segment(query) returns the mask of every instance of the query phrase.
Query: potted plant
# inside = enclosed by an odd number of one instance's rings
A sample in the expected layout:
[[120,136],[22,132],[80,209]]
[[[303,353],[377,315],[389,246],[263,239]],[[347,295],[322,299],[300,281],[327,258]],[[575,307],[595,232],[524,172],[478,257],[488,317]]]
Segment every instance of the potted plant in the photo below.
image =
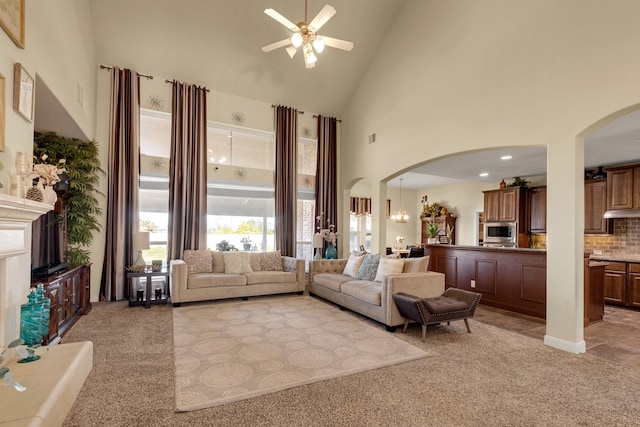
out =
[[242,238],[240,242],[243,244],[243,248],[246,252],[247,251],[251,250],[251,240],[250,236],[246,236]]
[[226,240],[222,240],[222,241],[216,244],[216,250],[223,252],[224,251],[236,251],[237,249],[227,241]]
[[427,227],[427,237],[428,235],[427,243],[430,244],[434,244],[438,243],[438,237],[439,229],[438,225],[434,222],[430,222]]

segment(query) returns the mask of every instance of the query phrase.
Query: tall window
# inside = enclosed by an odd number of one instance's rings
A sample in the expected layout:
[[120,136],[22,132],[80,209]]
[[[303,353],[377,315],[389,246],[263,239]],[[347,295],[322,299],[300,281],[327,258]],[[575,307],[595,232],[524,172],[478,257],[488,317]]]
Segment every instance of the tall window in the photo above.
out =
[[[274,250],[274,191],[275,139],[273,133],[213,123],[209,123],[208,133],[207,202],[207,247],[212,249],[232,247],[239,250],[266,251]],[[151,249],[144,254],[145,259],[166,259],[168,216],[169,151],[171,130],[169,114],[143,110],[141,116],[140,229],[150,231]],[[297,244],[298,258],[309,259],[313,258],[312,237],[314,230],[314,194],[316,141],[300,139],[299,143],[298,222]]]

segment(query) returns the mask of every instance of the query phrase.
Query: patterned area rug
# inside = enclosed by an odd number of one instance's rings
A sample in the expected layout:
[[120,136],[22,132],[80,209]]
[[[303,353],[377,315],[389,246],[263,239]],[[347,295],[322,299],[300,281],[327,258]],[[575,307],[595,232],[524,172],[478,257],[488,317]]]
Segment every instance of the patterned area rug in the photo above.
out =
[[340,310],[336,307],[307,296],[279,296],[252,299],[248,301],[225,301],[174,308],[173,313],[176,407],[178,411],[188,411],[225,404],[294,387],[427,357],[429,353],[419,349]]

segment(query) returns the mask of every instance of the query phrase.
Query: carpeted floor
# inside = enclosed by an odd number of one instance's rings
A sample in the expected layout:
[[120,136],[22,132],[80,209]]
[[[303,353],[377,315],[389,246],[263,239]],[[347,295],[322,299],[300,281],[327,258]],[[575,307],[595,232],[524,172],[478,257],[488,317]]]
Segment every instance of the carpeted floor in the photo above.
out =
[[[544,346],[540,341],[471,320],[472,334],[467,334],[463,321],[429,329],[427,343],[420,342],[420,327],[414,324],[405,335],[397,331],[395,336],[431,353],[431,357],[308,385],[211,408],[182,413],[175,412],[173,368],[172,309],[170,305],[153,307],[147,310],[120,303],[95,303],[92,311],[75,325],[65,338],[65,342],[88,340],[94,341],[94,368],[66,420],[65,426],[254,426],[425,426],[640,426],[640,370],[591,357],[587,354],[576,356]],[[354,322],[363,321],[384,330],[382,326],[349,312]]]
[[336,307],[307,296],[293,295],[268,298],[254,298],[249,301],[222,301],[215,304],[187,305],[173,310],[173,327],[176,397],[176,408],[181,411],[202,409],[271,393],[294,387],[406,362],[429,356],[429,353],[367,323],[357,321]]

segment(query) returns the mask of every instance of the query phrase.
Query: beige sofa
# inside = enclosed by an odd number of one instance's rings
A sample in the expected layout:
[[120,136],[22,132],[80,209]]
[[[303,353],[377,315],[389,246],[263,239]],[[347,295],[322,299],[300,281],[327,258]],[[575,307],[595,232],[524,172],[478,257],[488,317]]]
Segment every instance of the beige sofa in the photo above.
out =
[[[210,300],[287,293],[303,293],[305,280],[305,261],[286,256],[280,256],[279,252],[256,253],[240,252],[230,253],[205,250],[185,251],[184,259],[170,260],[171,292],[171,299],[174,306],[178,307],[181,303]],[[242,258],[239,263],[236,258]]]
[[[312,260],[310,264],[310,280],[309,293],[323,298],[373,319],[386,325],[388,330],[394,330],[396,326],[404,324],[404,319],[400,314],[393,298],[393,294],[401,292],[424,298],[440,296],[444,291],[444,274],[430,271],[426,271],[426,266],[419,272],[404,273],[388,275],[381,277],[381,281],[360,280],[344,273],[348,259],[323,260]],[[416,262],[415,259],[406,258],[411,262]],[[428,257],[425,264],[428,265]]]

